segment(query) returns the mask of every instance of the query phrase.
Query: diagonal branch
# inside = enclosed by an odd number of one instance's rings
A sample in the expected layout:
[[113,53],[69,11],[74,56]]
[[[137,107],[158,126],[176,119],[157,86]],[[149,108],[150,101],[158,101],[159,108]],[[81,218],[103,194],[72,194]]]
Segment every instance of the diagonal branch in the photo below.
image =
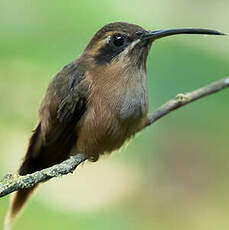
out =
[[69,173],[73,173],[77,166],[83,162],[87,159],[85,155],[83,154],[78,154],[74,156],[73,156],[59,164],[53,166],[34,173],[23,176],[8,174],[1,180],[0,181],[0,197],[2,197],[20,189],[29,188],[41,182],[44,182],[54,177],[59,177],[65,175]]
[[229,87],[229,77],[216,81],[193,91],[185,94],[178,94],[175,98],[170,100],[166,103],[161,106],[153,112],[152,113],[148,115],[148,119],[145,125],[141,130],[155,122],[169,113],[185,105],[202,98],[209,95],[216,93],[228,87]]
[[[84,154],[78,154],[73,156],[67,160],[61,163],[34,173],[23,176],[8,174],[0,181],[0,197],[5,196],[13,192],[21,189],[33,187],[35,185],[41,182],[44,182],[54,177],[58,177],[69,173],[73,173],[77,166],[88,159]],[[218,92],[228,87],[229,87],[229,77],[225,78],[185,94],[178,94],[175,98],[170,100],[150,114],[148,115],[148,119],[145,125],[139,131],[143,130],[143,129],[152,124],[169,113],[181,107],[194,101],[204,97]]]

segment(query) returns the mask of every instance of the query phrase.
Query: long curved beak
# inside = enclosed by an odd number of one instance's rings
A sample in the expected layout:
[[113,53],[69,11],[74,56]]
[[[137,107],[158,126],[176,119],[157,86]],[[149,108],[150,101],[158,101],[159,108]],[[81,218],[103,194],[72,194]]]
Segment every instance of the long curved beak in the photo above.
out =
[[215,30],[204,29],[196,28],[180,28],[178,29],[168,29],[153,31],[147,31],[142,37],[143,40],[154,40],[169,36],[180,34],[196,34],[213,35],[226,35],[226,34],[219,32]]

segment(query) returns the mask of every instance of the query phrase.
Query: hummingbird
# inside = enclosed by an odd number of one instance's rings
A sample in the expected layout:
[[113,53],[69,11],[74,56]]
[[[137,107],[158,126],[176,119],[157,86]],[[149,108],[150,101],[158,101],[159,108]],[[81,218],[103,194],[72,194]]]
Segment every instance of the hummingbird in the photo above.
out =
[[[28,144],[27,150],[19,171],[19,175],[26,175],[62,162],[71,156],[83,152],[90,161],[97,161],[100,155],[111,152],[120,148],[126,140],[131,138],[147,122],[148,104],[147,79],[146,65],[147,57],[152,45],[157,40],[169,36],[181,34],[191,34],[224,35],[224,34],[214,30],[195,28],[163,29],[164,30],[147,30],[138,25],[121,22],[115,22],[103,26],[93,37],[80,56],[72,62],[64,67],[53,79],[49,85],[40,106],[39,113],[39,119]],[[37,186],[31,188],[18,191],[12,197],[9,211],[7,217],[7,223],[11,222],[17,215],[33,191]]]

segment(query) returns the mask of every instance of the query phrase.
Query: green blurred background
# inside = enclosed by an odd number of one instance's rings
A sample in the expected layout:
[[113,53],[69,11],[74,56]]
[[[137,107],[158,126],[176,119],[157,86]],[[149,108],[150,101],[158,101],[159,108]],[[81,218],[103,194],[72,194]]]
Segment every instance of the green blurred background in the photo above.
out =
[[[229,90],[219,93],[201,100],[170,114],[135,137],[128,146],[108,157],[103,157],[98,163],[85,163],[73,175],[55,179],[40,186],[35,196],[32,197],[15,226],[15,230],[40,229],[117,230],[148,230],[152,229],[167,230],[175,229],[198,230],[229,229],[229,163],[228,138],[229,120]],[[80,1],[68,0],[64,1],[0,0],[0,178],[7,173],[16,171],[22,159],[31,131],[36,123],[39,104],[52,77],[66,64],[78,57],[93,34],[106,23],[117,21],[125,21],[142,25],[148,29],[154,29],[184,27],[199,27],[216,29],[229,34],[228,14],[229,6],[228,0],[215,1],[207,0],[154,0],[122,0]],[[223,37],[187,35],[167,38],[154,43],[148,61],[148,70],[150,101],[150,111],[154,109],[178,93],[186,92],[229,75],[229,37]],[[0,198],[0,226],[2,226],[10,197]]]

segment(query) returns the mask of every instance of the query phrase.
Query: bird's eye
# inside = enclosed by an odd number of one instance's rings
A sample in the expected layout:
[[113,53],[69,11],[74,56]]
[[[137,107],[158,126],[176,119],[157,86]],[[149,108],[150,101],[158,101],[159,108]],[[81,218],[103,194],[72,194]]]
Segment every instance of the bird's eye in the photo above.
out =
[[126,45],[128,38],[126,35],[120,34],[114,34],[113,36],[112,34],[111,41],[110,39],[112,45],[116,47],[122,47]]

